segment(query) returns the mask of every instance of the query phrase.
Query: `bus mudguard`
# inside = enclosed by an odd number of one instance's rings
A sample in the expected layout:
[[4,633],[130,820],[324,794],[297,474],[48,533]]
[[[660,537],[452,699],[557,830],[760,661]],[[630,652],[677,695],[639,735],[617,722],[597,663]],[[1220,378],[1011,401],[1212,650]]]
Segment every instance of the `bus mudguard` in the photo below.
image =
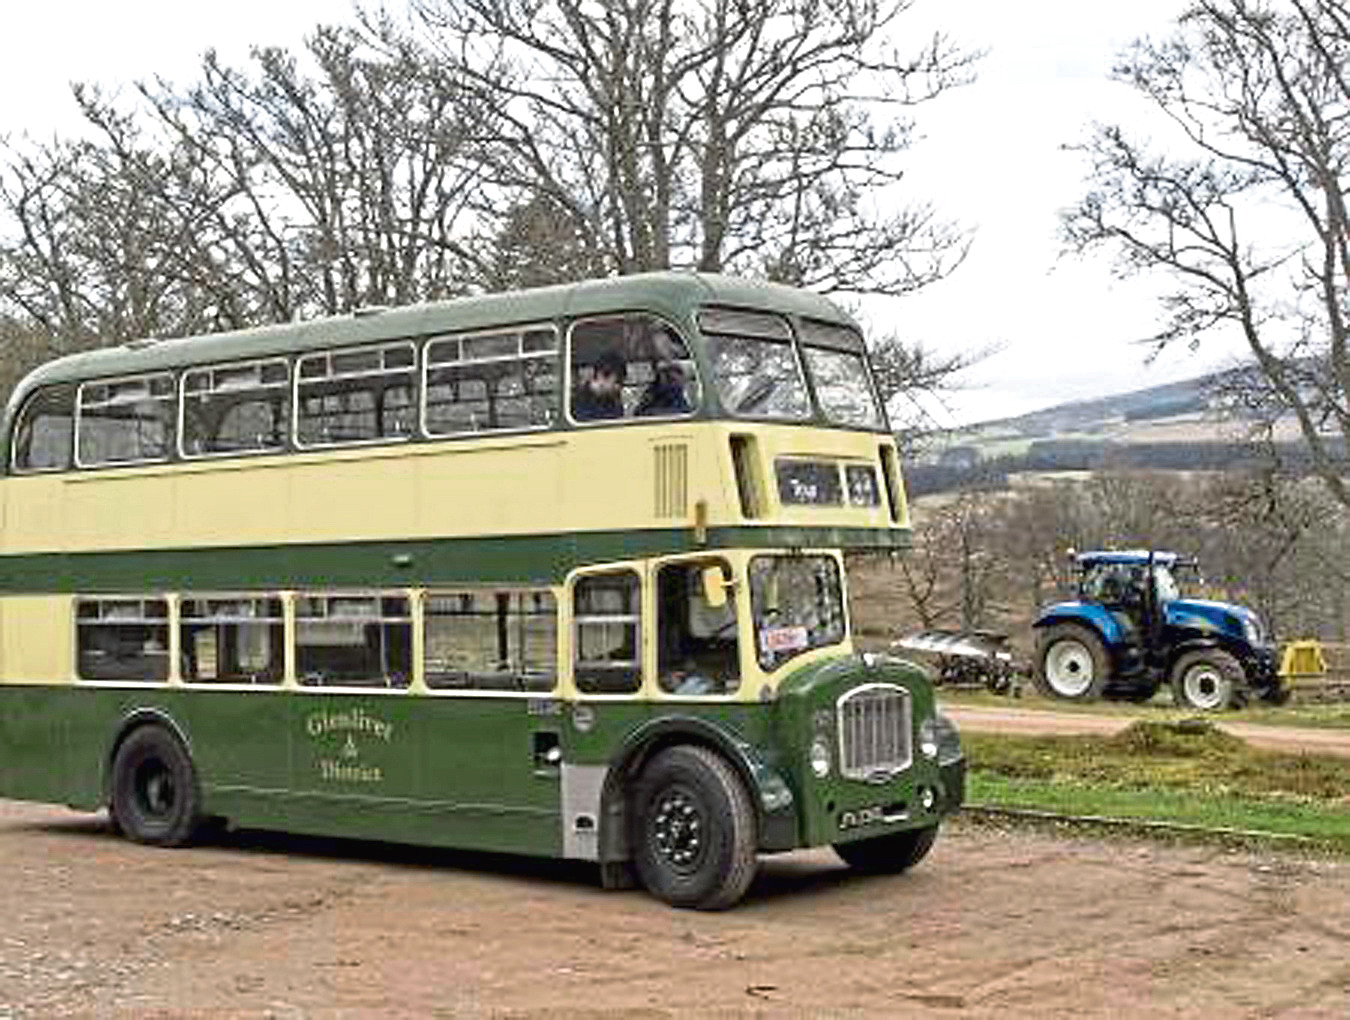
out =
[[100,787],[105,804],[111,797],[112,765],[118,750],[129,734],[142,725],[154,725],[165,729],[176,738],[191,757],[191,742],[182,726],[165,709],[149,706],[142,706],[125,713],[119,719],[101,764]]
[[666,716],[648,722],[630,734],[611,759],[602,796],[599,855],[601,862],[623,860],[629,857],[626,810],[626,790],[647,760],[664,748],[682,743],[707,746],[719,752],[733,767],[750,793],[757,810],[758,849],[767,852],[792,849],[799,844],[794,794],[781,774],[761,757],[752,746],[724,728],[702,718],[687,716]]

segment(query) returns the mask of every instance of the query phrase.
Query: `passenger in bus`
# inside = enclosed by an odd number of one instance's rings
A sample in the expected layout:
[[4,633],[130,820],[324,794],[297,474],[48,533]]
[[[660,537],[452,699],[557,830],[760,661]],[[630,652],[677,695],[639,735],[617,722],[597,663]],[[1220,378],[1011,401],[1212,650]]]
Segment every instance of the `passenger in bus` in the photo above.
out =
[[686,393],[684,369],[676,362],[664,362],[657,365],[654,376],[639,400],[634,412],[636,416],[658,416],[690,413],[692,409]]
[[572,416],[579,421],[619,418],[624,417],[624,407],[622,399],[622,387],[627,375],[627,366],[625,360],[617,351],[607,350],[601,354],[586,376],[574,387],[571,397]]

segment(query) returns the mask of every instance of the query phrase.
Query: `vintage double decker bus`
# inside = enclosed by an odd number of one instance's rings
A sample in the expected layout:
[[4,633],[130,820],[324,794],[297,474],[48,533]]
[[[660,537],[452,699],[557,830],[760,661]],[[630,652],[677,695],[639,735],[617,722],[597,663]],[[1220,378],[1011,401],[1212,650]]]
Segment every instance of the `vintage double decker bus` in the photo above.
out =
[[909,527],[899,464],[856,324],[827,299],[797,290],[699,274],[662,273],[472,298],[210,336],[134,343],[67,357],[36,370],[18,386],[6,414],[7,467],[0,481],[0,795],[108,811],[130,839],[159,846],[188,843],[204,822],[598,861],[606,885],[636,878],[673,905],[720,908],[742,897],[761,854],[829,843],[858,868],[900,870],[921,859],[964,791],[961,744],[918,668],[854,651],[846,606],[844,551],[904,547]]

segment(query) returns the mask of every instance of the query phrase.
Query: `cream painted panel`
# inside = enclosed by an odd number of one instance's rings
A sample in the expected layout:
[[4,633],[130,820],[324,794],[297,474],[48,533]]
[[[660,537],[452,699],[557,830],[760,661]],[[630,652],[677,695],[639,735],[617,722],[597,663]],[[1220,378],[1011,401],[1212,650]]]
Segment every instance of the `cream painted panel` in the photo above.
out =
[[67,548],[140,548],[173,544],[176,531],[174,491],[177,479],[172,473],[129,475],[92,472],[86,474],[66,476],[66,530],[69,536]]
[[339,460],[298,465],[289,472],[289,495],[285,537],[289,541],[323,542],[405,536],[412,534],[415,517],[413,502],[415,465],[421,458],[405,456],[395,457],[382,456],[361,460]]
[[62,550],[68,547],[69,536],[64,525],[64,481],[54,476],[36,476],[27,478],[8,478],[0,482],[4,495],[5,514],[3,527],[0,531],[0,548],[6,553],[24,553],[34,551]]
[[172,545],[236,545],[277,543],[288,537],[286,523],[293,468],[277,461],[271,463],[208,470],[194,469],[177,477],[178,529]]
[[0,599],[0,611],[3,621],[0,625],[0,658],[5,682],[32,683],[71,683],[74,675],[73,628],[73,596],[12,596]]
[[[409,503],[416,499],[416,530],[420,536],[440,536],[453,534],[492,535],[576,530],[566,519],[577,520],[576,512],[564,513],[562,480],[571,446],[565,439],[513,448],[449,446],[444,454],[416,459],[415,492],[408,492]],[[577,465],[576,470],[587,471],[587,466]]]

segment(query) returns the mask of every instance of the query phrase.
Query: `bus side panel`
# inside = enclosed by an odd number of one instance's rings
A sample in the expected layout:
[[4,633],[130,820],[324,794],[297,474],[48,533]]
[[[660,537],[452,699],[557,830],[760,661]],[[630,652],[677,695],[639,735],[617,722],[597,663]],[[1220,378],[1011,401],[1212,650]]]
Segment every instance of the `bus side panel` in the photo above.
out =
[[483,850],[561,856],[561,772],[555,753],[551,761],[548,750],[561,744],[561,703],[549,697],[434,696],[419,699],[417,725],[421,798],[429,831],[415,836],[420,841],[434,835],[437,842]]
[[290,771],[290,748],[289,701],[295,694],[277,688],[223,689],[203,684],[179,693],[182,707],[179,717],[187,721],[191,755],[198,772],[206,811],[259,827],[284,826]]
[[555,719],[530,714],[531,698],[431,696],[403,693],[371,694],[307,691],[290,696],[291,776],[284,825],[290,831],[491,851],[554,855],[560,853],[558,770],[534,767],[535,729],[556,727]]
[[72,722],[67,712],[79,707],[64,688],[50,686],[7,684],[0,688],[0,797],[51,803],[80,803],[84,801],[71,787],[67,750],[70,743],[69,732]]

